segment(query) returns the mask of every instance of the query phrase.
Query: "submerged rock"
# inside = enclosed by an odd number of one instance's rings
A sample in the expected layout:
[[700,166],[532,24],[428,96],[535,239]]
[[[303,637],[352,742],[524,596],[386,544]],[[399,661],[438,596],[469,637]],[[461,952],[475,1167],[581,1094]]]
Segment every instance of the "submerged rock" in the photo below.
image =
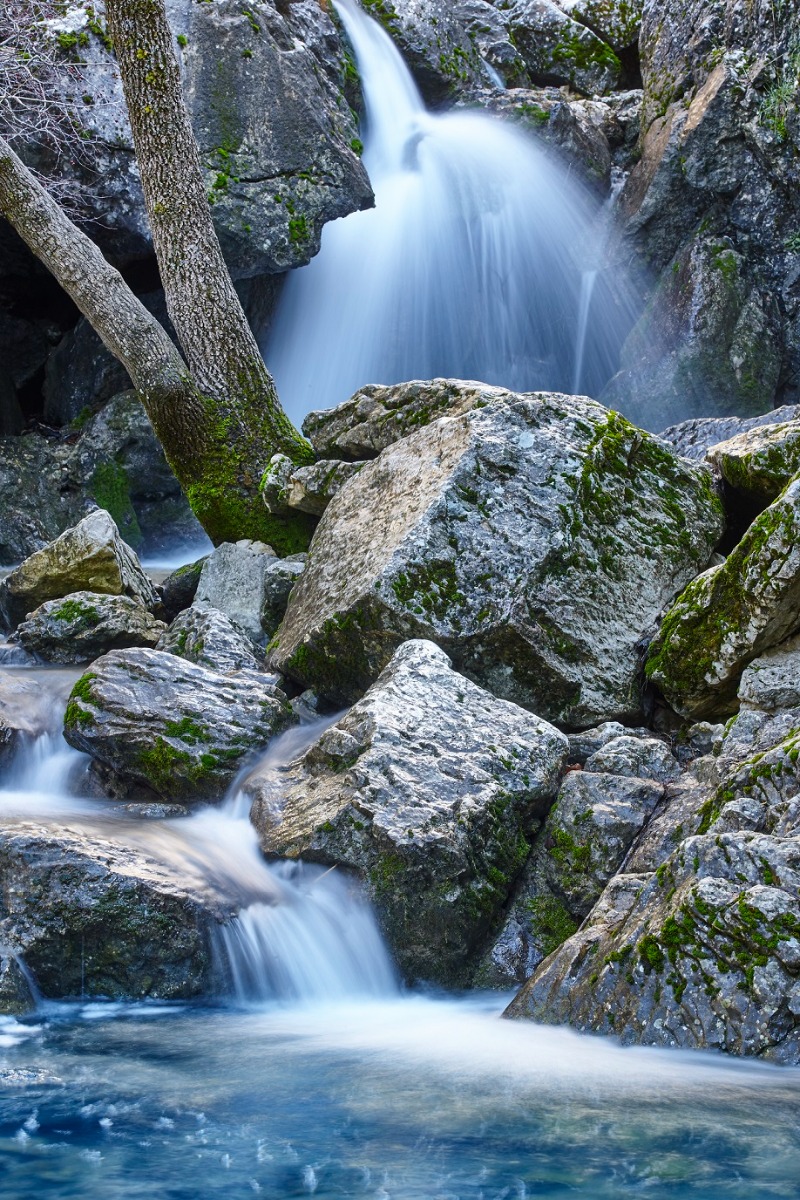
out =
[[202,798],[220,799],[248,754],[264,747],[271,737],[294,720],[285,696],[272,685],[268,677],[247,670],[225,675],[166,652],[154,650],[114,651],[98,659],[73,688],[65,715],[64,735],[71,745],[86,752],[123,778],[145,785],[166,800],[184,802]]
[[364,468],[331,503],[313,539],[306,568],[291,596],[286,617],[271,645],[277,668],[336,703],[352,703],[377,677],[398,645],[412,636],[433,639],[451,655],[458,669],[496,694],[567,725],[579,727],[639,713],[639,642],[666,603],[704,566],[722,530],[721,508],[706,472],[680,461],[666,446],[590,400],[543,393],[518,396],[506,392],[483,407],[433,423],[388,448]]
[[647,653],[646,672],[678,713],[696,719],[735,712],[737,705],[737,690],[742,671],[757,655],[781,642],[800,627],[800,479],[795,479],[774,503],[757,518],[728,559],[692,581],[669,610]]
[[55,541],[29,557],[0,583],[0,610],[12,626],[48,600],[59,599],[81,590],[112,595],[127,595],[147,609],[156,608],[158,597],[151,582],[144,573],[134,552],[122,539],[113,520],[105,510],[98,509],[59,536]]
[[155,619],[141,604],[127,596],[105,595],[87,591],[79,591],[57,600],[46,601],[18,626],[15,636],[26,650],[49,662],[66,664],[86,662],[110,650],[141,646],[153,648],[166,629],[165,623]]
[[426,641],[403,644],[371,690],[300,758],[275,777],[255,774],[246,785],[254,799],[252,815],[266,852],[350,867],[363,879],[397,961],[406,976],[453,986],[467,983],[486,935],[496,920],[529,851],[530,840],[556,792],[567,754],[567,739],[547,723],[512,704],[496,699],[454,671],[445,653]]

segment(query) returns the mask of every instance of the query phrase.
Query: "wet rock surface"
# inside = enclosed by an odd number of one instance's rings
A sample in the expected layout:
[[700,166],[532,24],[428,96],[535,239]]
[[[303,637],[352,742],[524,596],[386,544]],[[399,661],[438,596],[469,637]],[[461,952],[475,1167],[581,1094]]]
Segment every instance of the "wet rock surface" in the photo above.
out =
[[264,657],[252,640],[236,628],[225,614],[209,606],[198,604],[183,611],[166,630],[161,633],[157,648],[224,674],[241,670],[260,671],[264,665]]
[[45,547],[33,554],[0,582],[0,611],[12,627],[47,600],[59,599],[81,590],[113,595],[127,595],[147,609],[154,609],[159,602],[153,584],[144,573],[134,552],[122,539],[112,517],[104,509],[97,509]]
[[222,612],[241,630],[255,642],[262,640],[264,635],[261,623],[261,615],[266,603],[266,579],[270,566],[277,560],[274,551],[262,542],[242,541],[237,543],[224,543],[216,548],[203,563],[193,604],[210,606]]
[[146,650],[114,651],[96,660],[74,687],[66,710],[64,732],[68,742],[127,780],[144,785],[168,801],[189,802],[201,798],[220,799],[248,755],[264,748],[271,738],[291,723],[293,716],[284,695],[273,686],[268,676],[245,670],[226,675],[167,652]]
[[703,567],[722,529],[721,510],[708,476],[675,458],[667,447],[591,401],[543,393],[520,396],[507,395],[457,417],[440,419],[390,447],[364,469],[333,499],[314,537],[303,576],[293,591],[285,620],[272,642],[272,664],[304,685],[313,686],[333,703],[349,703],[375,680],[400,642],[419,635],[440,643],[463,672],[497,694],[572,727],[639,713],[639,642],[677,590]]
[[86,662],[110,650],[139,646],[154,648],[167,627],[138,602],[126,596],[112,596],[86,591],[67,594],[63,599],[48,601],[35,610],[17,628],[15,637],[26,650],[47,662],[66,664]]
[[356,869],[376,907],[380,922],[404,975],[454,986],[467,982],[483,940],[497,918],[529,851],[529,841],[554,797],[567,754],[567,739],[551,726],[514,705],[499,701],[453,670],[446,655],[430,642],[412,641],[401,647],[372,689],[304,754],[276,777],[253,775],[246,786],[253,798],[252,816],[266,851]]

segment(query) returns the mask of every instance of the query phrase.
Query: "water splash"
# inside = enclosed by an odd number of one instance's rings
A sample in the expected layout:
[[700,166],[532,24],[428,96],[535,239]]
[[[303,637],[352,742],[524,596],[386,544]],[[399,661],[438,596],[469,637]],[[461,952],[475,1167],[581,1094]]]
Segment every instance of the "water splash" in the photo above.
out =
[[[290,277],[263,349],[288,412],[297,422],[311,409],[339,404],[362,385],[444,376],[474,379],[518,389],[571,390],[577,377],[584,392],[597,395],[617,368],[619,349],[636,315],[636,300],[620,269],[607,269],[607,217],[531,135],[484,112],[428,113],[399,52],[383,29],[350,0],[337,0],[337,7],[355,51],[362,80],[366,113],[364,161],[375,191],[376,208],[327,225],[317,259]],[[597,273],[588,299],[582,281],[586,270]]]

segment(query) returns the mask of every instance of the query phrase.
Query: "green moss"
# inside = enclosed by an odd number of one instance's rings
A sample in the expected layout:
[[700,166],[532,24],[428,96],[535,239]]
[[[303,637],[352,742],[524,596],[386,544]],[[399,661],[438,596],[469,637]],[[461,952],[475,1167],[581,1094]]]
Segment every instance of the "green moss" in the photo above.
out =
[[94,705],[91,687],[93,681],[98,677],[96,673],[86,672],[74,685],[69,697],[65,712],[65,727],[91,724],[94,719],[90,713],[86,711],[83,705]]
[[530,922],[532,935],[546,957],[577,931],[578,923],[569,912],[563,902],[555,896],[545,896],[535,897],[528,901],[526,906],[530,914]]
[[151,748],[141,752],[139,759],[140,768],[144,776],[161,795],[169,796],[174,789],[177,777],[194,777],[197,773],[196,765],[190,754],[174,747],[161,736],[156,736]]
[[165,732],[167,737],[180,739],[189,745],[208,742],[210,738],[206,727],[198,723],[188,716],[183,716],[180,721],[166,723]]
[[116,461],[108,461],[97,464],[91,480],[91,492],[98,506],[106,510],[115,522],[125,540],[134,548],[141,544],[142,534],[131,499],[129,481],[124,467]]
[[415,565],[411,565],[392,582],[392,590],[400,603],[414,613],[454,624],[459,620],[459,608],[466,603],[466,598],[459,588],[455,564],[449,560],[439,560]]
[[95,606],[72,598],[67,598],[60,606],[51,613],[53,619],[70,623],[79,622],[83,625],[88,626],[100,620],[100,612]]

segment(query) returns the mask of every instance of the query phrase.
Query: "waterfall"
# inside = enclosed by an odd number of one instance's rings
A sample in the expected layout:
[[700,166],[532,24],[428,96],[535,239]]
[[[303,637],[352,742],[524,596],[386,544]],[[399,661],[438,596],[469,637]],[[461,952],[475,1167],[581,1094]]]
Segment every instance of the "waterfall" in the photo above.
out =
[[[338,405],[362,385],[443,376],[475,379],[520,390],[571,390],[577,376],[585,392],[597,395],[616,369],[620,347],[637,313],[633,290],[617,266],[612,274],[606,263],[607,233],[605,214],[541,143],[514,125],[479,111],[427,112],[411,76],[389,36],[351,0],[335,0],[358,61],[365,103],[364,160],[375,192],[376,208],[330,223],[323,232],[322,249],[312,264],[291,273],[262,348],[290,417],[299,422],[310,409]],[[584,280],[588,271],[596,274],[588,299]]]
[[[203,806],[184,817],[163,820],[135,818],[123,804],[80,797],[89,758],[68,746],[60,733],[68,686],[78,674],[34,669],[20,674],[35,677],[37,685],[20,687],[20,703],[37,704],[36,719],[45,728],[25,739],[0,784],[0,819],[51,823],[58,829],[78,830],[133,847],[169,866],[178,881],[199,892],[222,897],[238,915],[213,931],[226,994],[240,1002],[338,1000],[348,996],[377,997],[397,994],[397,979],[373,913],[354,880],[341,871],[295,861],[267,863],[261,854],[257,834],[249,819],[250,800],[243,786],[246,774],[235,784],[221,807]],[[335,717],[292,729],[275,739],[253,770],[274,775],[277,796],[284,767],[314,741]]]

